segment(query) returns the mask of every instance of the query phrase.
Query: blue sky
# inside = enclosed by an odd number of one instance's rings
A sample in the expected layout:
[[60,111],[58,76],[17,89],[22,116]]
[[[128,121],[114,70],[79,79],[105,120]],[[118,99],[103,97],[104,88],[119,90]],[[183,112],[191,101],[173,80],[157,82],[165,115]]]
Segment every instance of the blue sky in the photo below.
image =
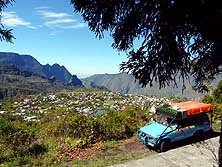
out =
[[21,54],[28,54],[34,57],[42,64],[52,64],[57,63],[64,66],[73,74],[82,75],[80,76],[104,73],[115,73],[119,72],[119,65],[122,61],[126,61],[126,53],[119,53],[111,47],[112,42],[112,38],[107,35],[101,40],[96,39],[95,34],[89,31],[86,22],[85,24],[80,15],[73,12],[74,10],[70,3],[70,0],[16,0],[16,2],[6,8],[2,15],[2,22],[5,27],[13,29],[13,33],[15,37],[14,44],[4,42],[0,43],[0,51],[11,52],[15,52]]

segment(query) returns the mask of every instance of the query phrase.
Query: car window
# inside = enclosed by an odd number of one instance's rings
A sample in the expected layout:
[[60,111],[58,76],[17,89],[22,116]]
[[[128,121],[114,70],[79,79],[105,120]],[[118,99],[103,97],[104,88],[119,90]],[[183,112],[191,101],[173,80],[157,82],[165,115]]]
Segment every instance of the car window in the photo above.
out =
[[175,119],[168,117],[167,119],[167,123],[173,125],[177,124],[177,121]]
[[181,120],[177,120],[177,123],[180,128],[186,127],[187,125],[187,119],[179,119]]
[[198,124],[200,124],[204,122],[210,122],[209,119],[208,115],[206,114],[202,114],[204,115],[201,115],[199,119],[197,121]]
[[173,121],[173,124],[177,124],[179,128],[183,128],[189,126],[201,124],[205,122],[210,122],[209,119],[208,115],[204,113],[205,114],[200,114],[190,117],[186,118]]
[[201,124],[204,122],[209,122],[209,118],[208,118],[207,114],[198,114],[198,115],[188,118],[188,126],[194,125]]
[[199,118],[195,117],[197,116],[191,116],[193,117],[188,117],[187,120],[187,126],[191,126],[197,124],[199,122]]

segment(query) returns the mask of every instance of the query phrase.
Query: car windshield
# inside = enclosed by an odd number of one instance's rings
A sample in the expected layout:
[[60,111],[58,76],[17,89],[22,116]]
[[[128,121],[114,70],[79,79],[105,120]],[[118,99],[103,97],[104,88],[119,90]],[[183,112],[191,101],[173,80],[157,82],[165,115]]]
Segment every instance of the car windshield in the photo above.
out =
[[161,115],[157,115],[157,122],[161,124],[168,125],[166,126],[170,125],[170,122],[171,124],[173,119],[167,115],[163,114],[159,114]]

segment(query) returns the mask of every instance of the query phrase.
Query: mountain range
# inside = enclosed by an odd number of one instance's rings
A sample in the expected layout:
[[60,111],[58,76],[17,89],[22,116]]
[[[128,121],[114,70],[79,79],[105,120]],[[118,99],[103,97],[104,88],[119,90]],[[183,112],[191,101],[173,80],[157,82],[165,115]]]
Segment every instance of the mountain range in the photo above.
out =
[[75,75],[73,77],[70,73],[64,66],[61,66],[58,64],[57,63],[52,65],[52,66],[48,64],[44,65],[40,64],[36,59],[29,55],[21,55],[16,53],[4,52],[0,52],[0,64],[8,64],[15,65],[22,71],[29,71],[38,74],[47,78],[55,78],[55,80],[60,81],[66,84],[71,82],[76,83],[72,86],[76,86],[80,87],[83,86],[81,82]]
[[[186,88],[182,93],[182,82],[177,77],[177,88],[172,84],[164,88],[159,89],[159,85],[156,81],[151,88],[149,86],[142,88],[138,81],[132,75],[124,73],[112,74],[99,74],[88,77],[84,79],[78,79],[76,75],[72,75],[65,67],[58,64],[53,64],[52,66],[48,64],[44,65],[40,64],[36,59],[29,55],[21,55],[16,53],[4,52],[0,52],[0,65],[14,65],[8,67],[8,71],[4,66],[0,72],[0,78],[5,75],[10,78],[4,80],[12,81],[11,78],[16,78],[20,77],[20,83],[33,84],[32,82],[27,82],[22,80],[28,80],[33,77],[35,77],[35,88],[31,87],[30,91],[31,90],[41,90],[47,91],[54,90],[54,91],[68,88],[79,88],[97,89],[108,90],[121,93],[128,94],[142,94],[146,95],[167,96],[179,96],[185,97],[192,100],[200,100],[205,95],[200,93],[196,92],[192,89],[192,82],[186,81]],[[39,86],[37,80],[41,80],[42,82],[47,83],[48,86],[43,86],[45,89],[41,89],[41,83]],[[212,84],[214,87],[221,78],[222,77],[218,77]],[[19,86],[19,82],[12,83],[11,84],[15,84],[16,88],[24,86],[23,84]],[[59,86],[54,89],[51,87],[54,81]],[[7,82],[0,82],[1,86],[7,87]],[[15,70],[19,70],[19,74],[15,74]],[[9,77],[10,70],[14,71],[12,72]]]
[[75,89],[75,87],[66,85],[61,82],[46,78],[38,74],[28,71],[22,71],[19,69],[14,65],[0,65],[0,99],[9,99],[15,96],[27,95],[31,94],[40,93],[55,92],[65,90]]
[[[117,74],[100,74],[94,75],[84,79],[81,80],[86,88],[87,86],[86,82],[87,83],[95,83],[93,84],[102,87],[104,87],[111,91],[118,92],[126,94],[142,94],[146,95],[167,96],[174,96],[185,97],[191,100],[201,100],[202,98],[205,94],[199,93],[193,90],[192,87],[192,82],[187,81],[185,82],[186,88],[182,93],[182,81],[180,81],[177,77],[177,82],[178,84],[176,88],[173,84],[161,89],[159,89],[159,83],[155,82],[152,87],[146,86],[148,87],[142,88],[138,81],[133,77],[135,76],[125,73],[119,73]],[[222,78],[218,77],[211,85],[215,86],[217,82]]]

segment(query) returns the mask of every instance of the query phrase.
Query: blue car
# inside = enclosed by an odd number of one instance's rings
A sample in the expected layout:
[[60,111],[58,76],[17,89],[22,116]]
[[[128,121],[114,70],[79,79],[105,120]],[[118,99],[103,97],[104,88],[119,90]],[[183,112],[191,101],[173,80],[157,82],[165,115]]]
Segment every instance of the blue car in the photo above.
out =
[[[176,103],[178,107],[168,106],[163,106],[157,109],[157,120],[148,125],[143,127],[138,130],[138,139],[146,146],[157,148],[162,152],[166,151],[170,149],[173,142],[188,138],[193,137],[195,141],[203,140],[205,132],[209,131],[211,128],[211,124],[207,112],[212,112],[212,104],[207,104],[196,102],[185,102],[183,103]],[[184,104],[190,106],[191,107],[184,107]],[[197,105],[192,105],[195,103]]]

